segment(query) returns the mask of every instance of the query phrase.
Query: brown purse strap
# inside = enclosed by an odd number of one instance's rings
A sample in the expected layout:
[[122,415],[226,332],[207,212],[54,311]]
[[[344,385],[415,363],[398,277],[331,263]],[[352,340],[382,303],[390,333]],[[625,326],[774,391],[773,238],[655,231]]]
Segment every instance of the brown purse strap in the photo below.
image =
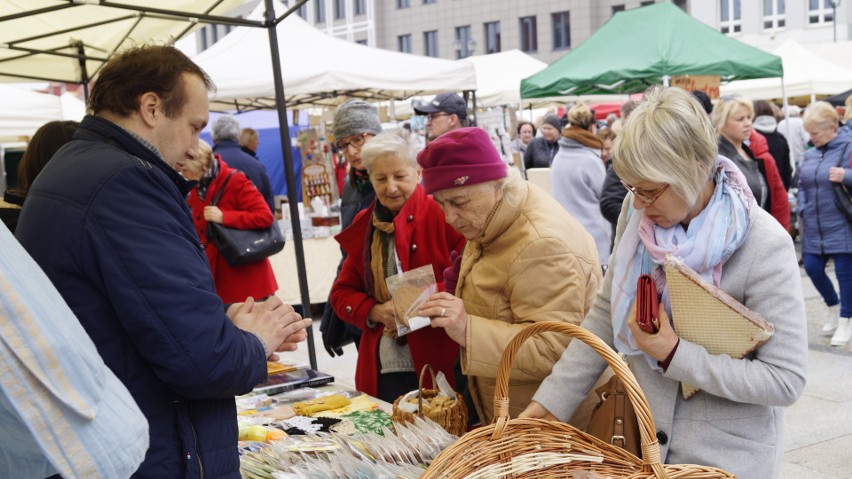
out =
[[614,403],[613,435],[610,441],[612,444],[624,448],[626,445],[625,431],[626,411],[627,399],[623,384],[617,377],[614,386]]

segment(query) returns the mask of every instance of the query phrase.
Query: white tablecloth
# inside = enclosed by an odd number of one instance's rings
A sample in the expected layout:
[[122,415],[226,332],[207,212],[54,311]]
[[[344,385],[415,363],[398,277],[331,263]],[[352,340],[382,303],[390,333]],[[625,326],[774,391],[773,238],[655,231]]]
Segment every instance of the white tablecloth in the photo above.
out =
[[[310,303],[315,304],[326,302],[330,290],[334,282],[341,255],[338,243],[331,237],[303,239]],[[279,288],[277,295],[285,302],[292,304],[301,304],[301,295],[297,272],[294,240],[290,239],[286,242],[284,250],[270,258]]]

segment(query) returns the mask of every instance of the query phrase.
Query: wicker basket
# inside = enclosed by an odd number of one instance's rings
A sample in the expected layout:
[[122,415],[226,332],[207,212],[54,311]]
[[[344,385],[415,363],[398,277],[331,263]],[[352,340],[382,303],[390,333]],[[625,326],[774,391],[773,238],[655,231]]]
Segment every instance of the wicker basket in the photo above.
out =
[[[461,436],[467,431],[468,413],[466,405],[461,395],[456,393],[455,404],[450,408],[426,414],[425,417],[435,422],[452,435]],[[436,386],[436,379],[434,369],[428,364],[422,368],[419,380],[418,409],[416,415],[420,417],[424,417],[423,410],[423,399],[431,399],[437,396],[441,392],[437,389],[423,389],[424,376],[427,370],[431,373],[432,379],[432,384]],[[392,417],[393,421],[401,423],[413,422],[415,414],[403,411],[398,406],[402,396],[394,400]]]
[[[661,465],[659,446],[655,434],[655,427],[646,398],[629,368],[609,346],[588,331],[572,324],[559,322],[540,322],[529,326],[516,335],[504,351],[498,370],[495,391],[495,418],[492,424],[470,432],[442,452],[422,475],[422,479],[439,479],[557,478],[583,477],[571,473],[590,472],[601,478],[664,479],[718,479],[736,477],[719,469],[695,465]],[[592,347],[606,360],[624,384],[628,396],[635,409],[640,428],[644,461],[618,447],[591,436],[567,424],[539,419],[509,419],[508,380],[513,359],[519,348],[528,337],[544,331],[551,331],[567,333]]]

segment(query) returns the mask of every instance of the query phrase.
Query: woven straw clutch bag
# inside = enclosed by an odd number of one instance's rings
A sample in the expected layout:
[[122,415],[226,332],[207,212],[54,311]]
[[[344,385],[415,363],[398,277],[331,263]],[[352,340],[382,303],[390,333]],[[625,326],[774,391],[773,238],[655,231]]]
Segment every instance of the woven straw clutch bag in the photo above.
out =
[[[774,326],[757,313],[750,310],[729,295],[706,280],[676,257],[667,254],[665,268],[671,305],[674,328],[679,337],[704,347],[711,355],[725,354],[737,359],[743,358],[767,341],[774,334]],[[688,399],[699,390],[695,386],[681,383],[684,398]]]

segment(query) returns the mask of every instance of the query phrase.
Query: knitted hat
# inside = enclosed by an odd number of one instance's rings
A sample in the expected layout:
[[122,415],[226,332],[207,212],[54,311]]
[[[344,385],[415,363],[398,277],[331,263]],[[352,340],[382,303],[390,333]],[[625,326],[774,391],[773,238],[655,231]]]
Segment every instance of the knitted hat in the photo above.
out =
[[554,113],[549,113],[544,117],[543,124],[548,124],[552,126],[561,132],[562,130],[562,123],[560,117]]
[[424,150],[419,153],[417,159],[423,170],[422,174],[425,191],[430,194],[436,191],[463,186],[467,186],[503,178],[507,176],[507,166],[500,156],[486,131],[477,127],[468,127],[450,131],[443,134],[428,144]]
[[414,107],[415,114],[424,115],[429,113],[442,112],[450,114],[454,114],[458,116],[459,120],[463,122],[467,116],[467,107],[463,98],[455,93],[448,92],[436,95],[432,101],[428,103],[419,105]]
[[356,99],[350,99],[339,106],[336,110],[334,116],[334,120],[333,131],[335,139],[339,140],[348,136],[370,133],[376,135],[382,132],[381,124],[376,107],[362,100]]

